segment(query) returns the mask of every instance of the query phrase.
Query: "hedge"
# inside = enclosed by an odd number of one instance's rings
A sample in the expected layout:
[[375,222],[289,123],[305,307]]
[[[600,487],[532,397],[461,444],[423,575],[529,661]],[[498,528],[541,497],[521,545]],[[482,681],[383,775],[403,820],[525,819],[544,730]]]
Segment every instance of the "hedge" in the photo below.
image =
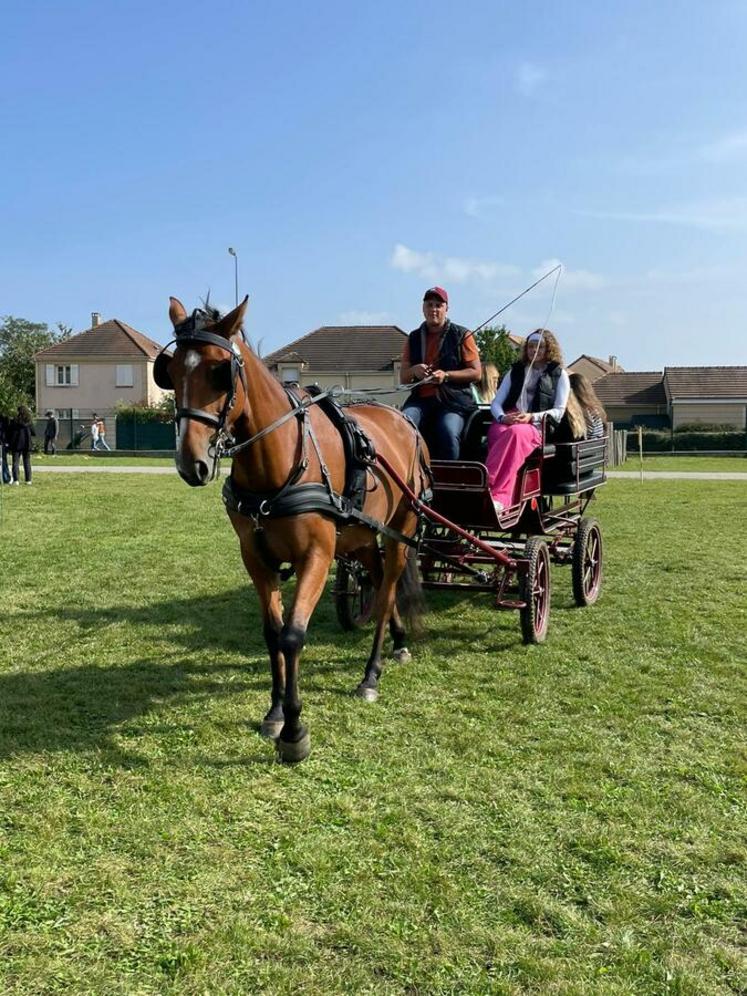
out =
[[[731,451],[747,449],[747,434],[743,431],[714,432],[706,431],[679,431],[675,433],[654,431],[649,430],[642,433],[643,448],[644,452],[699,451]],[[630,430],[628,437],[628,449],[636,445],[637,435],[636,430]]]

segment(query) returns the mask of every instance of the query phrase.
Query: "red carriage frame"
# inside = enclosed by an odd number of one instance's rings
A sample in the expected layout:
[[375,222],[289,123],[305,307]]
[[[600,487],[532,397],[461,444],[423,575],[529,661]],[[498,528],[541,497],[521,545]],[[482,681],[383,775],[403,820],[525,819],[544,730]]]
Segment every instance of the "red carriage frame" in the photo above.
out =
[[[465,590],[495,594],[494,605],[499,609],[519,611],[523,642],[530,644],[543,643],[548,630],[551,593],[550,564],[571,565],[573,595],[577,606],[589,606],[599,599],[602,581],[602,535],[598,520],[585,514],[598,488],[606,482],[607,437],[559,444],[545,443],[543,426],[543,443],[526,459],[517,484],[518,501],[497,514],[489,492],[487,467],[478,459],[433,462],[433,501],[424,504],[401,480],[396,481],[421,516],[422,526],[417,552],[424,589]],[[363,569],[342,557],[338,562],[337,578],[333,593],[340,622],[348,630],[364,624],[369,617],[374,593]],[[475,412],[466,430],[463,451],[479,457],[491,417],[488,410]],[[378,461],[396,480],[396,474],[381,456]]]

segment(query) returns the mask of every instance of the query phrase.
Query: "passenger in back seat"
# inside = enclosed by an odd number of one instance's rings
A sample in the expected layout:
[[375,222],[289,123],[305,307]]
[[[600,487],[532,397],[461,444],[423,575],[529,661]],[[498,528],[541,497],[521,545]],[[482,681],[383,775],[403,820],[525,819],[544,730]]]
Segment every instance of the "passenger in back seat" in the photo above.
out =
[[552,427],[559,424],[565,411],[570,389],[568,374],[563,368],[562,354],[556,336],[547,329],[537,329],[528,336],[524,343],[521,360],[513,365],[503,379],[490,408],[495,419],[488,432],[488,451],[486,459],[490,490],[497,512],[513,504],[519,498],[515,493],[519,472],[527,456],[542,443],[541,425],[548,418]]

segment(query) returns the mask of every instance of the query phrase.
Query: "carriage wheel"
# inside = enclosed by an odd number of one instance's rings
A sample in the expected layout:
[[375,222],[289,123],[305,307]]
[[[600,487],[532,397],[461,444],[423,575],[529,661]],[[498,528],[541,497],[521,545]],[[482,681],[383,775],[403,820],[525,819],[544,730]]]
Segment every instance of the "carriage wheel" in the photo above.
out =
[[368,572],[360,566],[346,561],[338,560],[337,564],[336,581],[333,593],[338,621],[344,630],[353,630],[365,626],[370,620],[374,606],[375,590]]
[[531,537],[526,544],[525,555],[528,562],[527,572],[520,576],[519,589],[521,599],[527,604],[520,611],[520,620],[523,640],[524,644],[538,644],[544,642],[549,622],[551,589],[550,564],[547,544],[540,537]]
[[595,603],[599,597],[602,581],[602,539],[600,527],[595,518],[580,518],[577,533],[573,548],[572,563],[572,577],[574,600],[579,607],[587,606]]

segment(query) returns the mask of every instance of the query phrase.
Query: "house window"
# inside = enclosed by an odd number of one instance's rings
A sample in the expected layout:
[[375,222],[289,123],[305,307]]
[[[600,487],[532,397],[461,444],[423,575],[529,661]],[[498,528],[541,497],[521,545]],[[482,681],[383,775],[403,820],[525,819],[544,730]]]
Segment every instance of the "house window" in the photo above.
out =
[[73,387],[78,386],[79,380],[79,368],[77,364],[48,364],[46,367],[46,386],[53,387]]
[[299,383],[299,372],[297,367],[284,366],[282,369],[282,383]]
[[116,378],[115,387],[134,387],[134,376],[132,364],[118,364],[116,367]]

